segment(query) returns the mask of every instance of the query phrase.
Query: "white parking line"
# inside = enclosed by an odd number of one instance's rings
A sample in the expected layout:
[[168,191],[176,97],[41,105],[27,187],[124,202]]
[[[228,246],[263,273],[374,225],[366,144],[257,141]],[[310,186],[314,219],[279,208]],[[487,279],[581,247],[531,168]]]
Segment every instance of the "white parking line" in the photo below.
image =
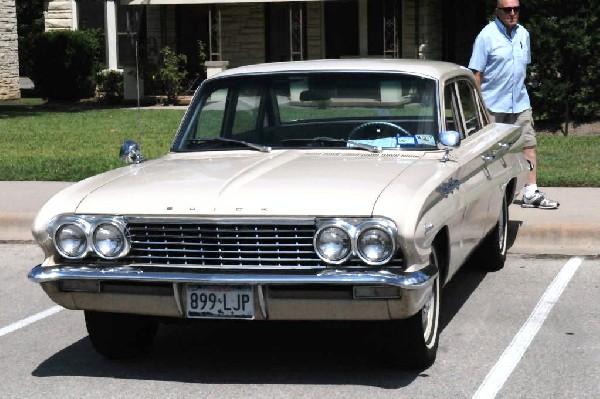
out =
[[56,305],[44,311],[31,316],[9,325],[0,329],[0,337],[10,333],[26,326],[40,320],[59,312],[64,309],[62,306]]
[[565,288],[583,261],[584,257],[574,257],[567,262],[555,278],[537,304],[530,316],[496,363],[474,395],[472,399],[491,399],[495,397],[519,362],[541,327],[552,308],[562,294]]

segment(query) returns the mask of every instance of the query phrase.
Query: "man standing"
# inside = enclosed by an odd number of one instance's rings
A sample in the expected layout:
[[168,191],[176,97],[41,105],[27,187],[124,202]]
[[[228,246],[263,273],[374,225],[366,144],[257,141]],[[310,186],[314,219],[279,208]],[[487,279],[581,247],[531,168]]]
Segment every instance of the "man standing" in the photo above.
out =
[[495,20],[482,29],[476,39],[468,67],[474,71],[475,78],[480,87],[487,107],[493,119],[498,123],[516,124],[522,127],[525,140],[523,151],[525,159],[529,161],[531,167],[523,193],[522,207],[548,209],[554,209],[560,206],[558,202],[547,198],[538,189],[536,179],[537,164],[536,147],[537,143],[533,126],[533,117],[528,94],[525,86],[526,68],[531,61],[529,33],[524,27],[518,24],[520,5],[519,0],[498,0]]

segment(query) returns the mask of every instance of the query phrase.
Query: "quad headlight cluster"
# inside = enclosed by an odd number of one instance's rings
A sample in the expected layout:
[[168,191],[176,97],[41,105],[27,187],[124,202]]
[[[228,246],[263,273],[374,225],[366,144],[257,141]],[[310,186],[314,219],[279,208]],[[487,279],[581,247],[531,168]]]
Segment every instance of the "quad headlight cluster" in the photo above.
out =
[[49,228],[50,236],[58,253],[66,259],[81,259],[93,253],[102,259],[115,259],[125,256],[129,252],[130,244],[124,220],[120,217],[106,217],[79,215],[62,215],[53,220]]
[[314,240],[314,248],[319,257],[326,263],[335,265],[344,263],[353,256],[357,256],[365,263],[369,265],[383,265],[392,259],[396,251],[396,236],[397,230],[395,224],[391,221],[383,218],[359,219],[333,218],[335,219],[322,219],[317,222],[317,230]]

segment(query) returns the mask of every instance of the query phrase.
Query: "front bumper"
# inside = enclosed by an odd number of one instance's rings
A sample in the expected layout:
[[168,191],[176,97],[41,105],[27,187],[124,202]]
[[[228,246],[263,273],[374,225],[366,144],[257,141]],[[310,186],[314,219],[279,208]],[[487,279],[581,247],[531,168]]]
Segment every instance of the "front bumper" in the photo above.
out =
[[[377,320],[400,319],[410,317],[423,307],[431,294],[431,287],[438,274],[437,268],[431,265],[414,272],[392,273],[388,271],[366,272],[355,272],[339,270],[326,270],[313,274],[246,274],[204,273],[183,270],[149,271],[139,267],[124,266],[100,268],[83,266],[55,266],[45,267],[38,265],[27,275],[32,282],[40,283],[52,300],[66,308],[88,310],[145,314],[160,316],[185,317],[183,291],[187,283],[210,285],[251,285],[256,293],[257,319],[282,320]],[[373,287],[396,288],[397,295],[382,297],[356,297],[357,287]],[[96,281],[98,289],[86,289],[85,287],[95,286]],[[74,289],[79,281],[81,289]],[[65,289],[65,281],[71,288]],[[104,284],[112,289],[103,289]]]

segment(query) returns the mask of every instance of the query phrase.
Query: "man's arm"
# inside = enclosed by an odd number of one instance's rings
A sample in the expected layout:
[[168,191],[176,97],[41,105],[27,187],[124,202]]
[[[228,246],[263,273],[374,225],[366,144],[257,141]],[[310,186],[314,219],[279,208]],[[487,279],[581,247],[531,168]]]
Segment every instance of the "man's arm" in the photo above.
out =
[[473,70],[474,76],[478,86],[481,90],[481,82],[483,77],[483,73],[479,71],[475,70]]

